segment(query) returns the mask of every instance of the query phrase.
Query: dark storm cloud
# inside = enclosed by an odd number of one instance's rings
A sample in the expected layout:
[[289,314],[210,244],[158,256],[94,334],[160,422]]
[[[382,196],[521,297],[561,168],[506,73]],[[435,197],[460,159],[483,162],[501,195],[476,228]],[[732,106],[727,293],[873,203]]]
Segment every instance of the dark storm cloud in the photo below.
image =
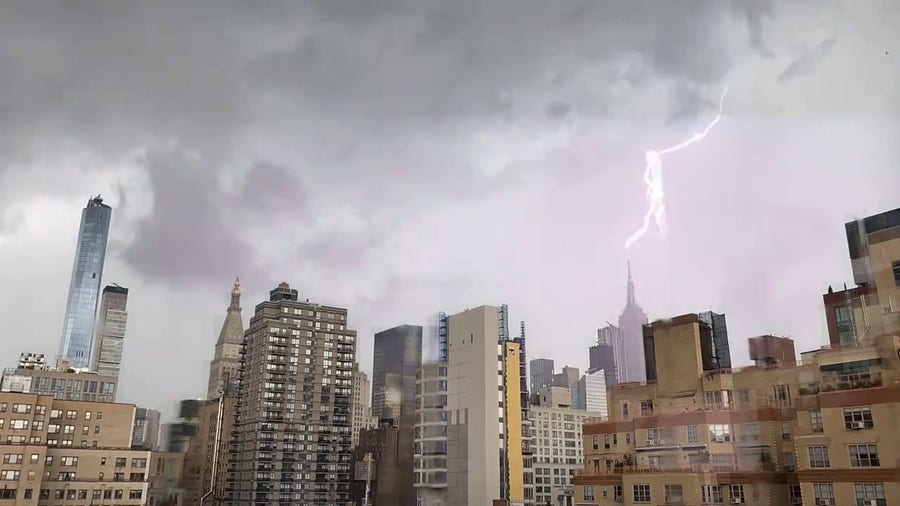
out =
[[736,10],[744,15],[746,19],[746,24],[750,40],[750,44],[760,55],[767,57],[775,56],[765,43],[763,33],[763,21],[767,18],[771,17],[773,13],[773,0],[733,0],[733,5]]
[[805,51],[788,65],[785,68],[778,77],[778,81],[783,83],[800,76],[810,74],[831,52],[837,41],[836,36],[832,36],[823,40],[815,46]]

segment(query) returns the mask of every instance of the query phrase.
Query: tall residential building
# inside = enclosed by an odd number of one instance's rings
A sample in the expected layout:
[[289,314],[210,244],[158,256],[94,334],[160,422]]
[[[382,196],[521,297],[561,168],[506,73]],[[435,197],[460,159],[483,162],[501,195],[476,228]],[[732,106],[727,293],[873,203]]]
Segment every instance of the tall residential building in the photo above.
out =
[[258,304],[245,334],[238,385],[238,396],[229,466],[229,502],[234,505],[263,504],[268,505],[287,504],[328,505],[348,503],[351,478],[351,405],[354,362],[356,358],[356,332],[348,329],[347,309],[298,301],[298,292],[285,282],[270,292],[269,300]]
[[42,355],[28,354],[23,353],[19,362],[19,367],[4,369],[0,387],[0,391],[47,395],[60,400],[72,400],[98,402],[116,402],[118,376],[95,373],[85,369],[73,369],[71,358],[59,358],[55,367],[47,365]]
[[[397,448],[383,449],[380,454],[391,457],[390,461],[384,459],[378,463],[379,485],[379,497],[389,498],[397,504],[415,504],[413,463],[416,398],[416,374],[422,363],[423,330],[421,326],[401,325],[374,334],[372,393],[372,412],[379,426],[384,424],[399,429],[396,438],[386,436],[380,440],[395,444]],[[390,466],[390,472],[381,469],[385,466]]]
[[135,416],[132,435],[132,447],[152,450],[157,451],[158,447],[160,424],[160,412],[156,410],[144,408],[137,408],[135,411]]
[[[710,312],[696,314],[698,321],[701,366],[703,371],[713,371],[721,369],[730,369],[731,361],[726,324],[725,315]],[[655,324],[646,324],[642,328],[646,361],[645,368],[647,381],[655,381],[657,377],[657,368],[656,359],[657,355],[654,351],[656,343],[654,332]]]
[[447,471],[448,417],[447,409],[448,369],[446,362],[440,361],[436,363],[423,364],[418,373],[416,395],[417,408],[416,413],[414,466],[415,472],[414,483],[418,504],[422,506],[445,506],[448,481]]
[[87,368],[91,366],[94,332],[94,328],[112,211],[111,207],[103,203],[103,199],[99,196],[90,199],[83,210],[76,247],[59,350],[59,356],[70,358],[75,368]]
[[533,407],[530,414],[533,426],[535,505],[574,506],[574,486],[573,481],[575,473],[583,467],[582,425],[587,422],[601,419],[601,414],[548,403]]
[[630,262],[628,268],[627,294],[626,305],[618,320],[618,329],[620,333],[622,361],[619,361],[617,355],[618,382],[638,382],[646,380],[645,373],[644,346],[642,328],[648,321],[647,315],[636,302],[634,285],[631,274]]
[[536,404],[540,402],[538,393],[542,387],[553,385],[554,369],[554,361],[549,359],[537,358],[529,361],[529,377],[530,391],[532,395],[532,402]]
[[182,455],[132,447],[132,424],[135,414],[135,405],[62,400],[43,395],[22,393],[0,393],[0,402],[6,422],[0,428],[0,452],[4,455],[0,467],[0,503],[11,505],[107,504],[112,505],[159,506],[181,504]]
[[370,402],[370,383],[368,377],[365,372],[358,369],[358,364],[354,364],[353,395],[352,401],[351,442],[352,446],[356,447],[359,443],[360,430],[371,428],[371,419],[372,421]]
[[237,371],[240,365],[240,350],[244,335],[244,331],[241,314],[240,299],[241,294],[239,280],[236,279],[231,294],[231,299],[215,348],[214,357],[210,364],[207,395],[207,399],[215,399],[219,397],[220,391],[224,392],[233,387],[237,380]]
[[602,417],[607,417],[607,388],[605,371],[601,370],[588,373],[578,380],[572,390],[572,407],[576,409],[588,411],[594,413],[599,413]]
[[119,375],[123,354],[127,320],[127,307],[128,289],[117,285],[108,285],[103,289],[93,354],[92,370],[102,374],[115,376]]
[[522,387],[524,376],[521,365],[520,342],[509,339],[505,307],[481,306],[448,317],[447,430],[447,506],[491,504],[495,500],[503,500],[515,504],[533,504],[534,498],[532,460],[530,442],[530,425],[523,420]]
[[576,505],[614,505],[618,503],[685,504],[812,505],[885,505],[900,500],[897,462],[900,455],[895,439],[900,426],[896,413],[900,405],[900,335],[882,335],[848,348],[826,347],[803,354],[802,365],[785,355],[789,346],[764,342],[767,336],[750,340],[756,365],[744,368],[703,371],[702,320],[694,313],[652,323],[658,379],[644,384],[621,385],[609,392],[609,421],[584,424],[585,469],[576,474]]
[[823,298],[830,344],[837,346],[854,346],[858,341],[882,334],[900,332],[900,320],[896,316],[900,311],[900,263],[898,250],[900,242],[900,208],[845,224],[850,258],[855,281],[858,286],[836,292],[830,288]]

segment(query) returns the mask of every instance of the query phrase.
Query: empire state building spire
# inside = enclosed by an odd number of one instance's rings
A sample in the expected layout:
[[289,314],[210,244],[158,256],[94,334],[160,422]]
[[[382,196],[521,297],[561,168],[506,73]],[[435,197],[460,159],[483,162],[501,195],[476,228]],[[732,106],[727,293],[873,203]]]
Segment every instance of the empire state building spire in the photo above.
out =
[[618,320],[618,326],[621,333],[623,352],[620,356],[623,363],[616,363],[620,382],[639,381],[645,381],[645,365],[643,345],[643,335],[642,326],[649,322],[646,314],[636,301],[635,288],[632,276],[630,260],[627,264],[627,299],[625,307]]
[[632,278],[630,259],[627,263],[627,304],[632,305],[636,304],[635,297],[635,293],[634,284]]

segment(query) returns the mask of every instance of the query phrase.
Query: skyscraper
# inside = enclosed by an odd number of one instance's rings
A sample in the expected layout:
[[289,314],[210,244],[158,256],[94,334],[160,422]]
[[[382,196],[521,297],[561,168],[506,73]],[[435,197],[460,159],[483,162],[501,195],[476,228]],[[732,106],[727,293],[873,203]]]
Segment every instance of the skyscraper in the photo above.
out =
[[127,307],[128,289],[117,285],[108,285],[103,290],[99,316],[97,324],[97,336],[95,340],[92,363],[92,370],[102,374],[118,376],[122,360],[127,320]]
[[645,374],[644,350],[642,326],[648,322],[647,315],[636,302],[634,285],[631,274],[630,262],[628,268],[627,295],[626,305],[618,320],[618,328],[621,333],[623,353],[623,362],[617,362],[619,382],[643,381],[646,379]]
[[226,317],[221,328],[215,347],[214,357],[210,364],[208,383],[207,399],[218,399],[220,387],[223,391],[237,382],[237,373],[240,363],[240,353],[244,332],[241,313],[240,300],[241,293],[239,280],[236,278],[231,294],[231,301],[226,313]]
[[[607,373],[607,385],[612,386],[620,381],[624,382],[622,369],[625,363],[625,351],[624,338],[621,329],[608,321],[606,326],[597,330],[597,342],[603,358],[596,358],[601,361],[606,365],[611,364],[616,366],[610,369],[601,366],[596,368],[604,368]],[[609,372],[615,372],[615,381],[610,383],[609,378]],[[599,362],[594,362],[592,358],[591,367],[594,368]],[[611,353],[611,357],[605,356]]]
[[351,463],[351,403],[354,364],[356,357],[356,332],[349,329],[347,309],[298,301],[298,292],[285,283],[270,291],[269,300],[258,304],[245,335],[239,372],[237,404],[229,467],[229,502],[234,505],[323,505],[346,504],[350,501]]
[[542,387],[553,385],[554,369],[554,361],[550,359],[537,358],[530,360],[529,365],[530,372],[529,374],[530,390],[532,398],[532,403],[537,404],[540,402],[538,394]]
[[590,374],[596,371],[603,370],[605,377],[605,381],[607,388],[614,386],[618,383],[616,362],[615,361],[615,351],[612,345],[605,343],[599,342],[596,345],[589,347],[589,367],[587,373]]
[[74,368],[89,368],[91,363],[95,320],[96,316],[112,210],[110,206],[103,203],[103,199],[99,196],[90,199],[83,210],[76,248],[58,356],[71,358]]
[[352,446],[356,447],[359,443],[360,430],[371,428],[370,420],[372,420],[370,402],[370,382],[366,373],[358,369],[358,364],[354,364],[352,411],[352,439],[351,437]]

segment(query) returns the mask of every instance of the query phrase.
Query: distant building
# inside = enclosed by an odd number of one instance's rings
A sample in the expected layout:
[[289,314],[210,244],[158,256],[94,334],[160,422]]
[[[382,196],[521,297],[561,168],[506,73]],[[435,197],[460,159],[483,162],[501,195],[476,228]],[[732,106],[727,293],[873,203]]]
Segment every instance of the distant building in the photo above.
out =
[[608,389],[614,386],[618,383],[617,369],[615,359],[615,350],[612,345],[598,340],[596,345],[589,347],[589,366],[588,373],[592,373],[599,370],[604,370],[605,380]]
[[599,414],[603,416],[607,416],[607,386],[605,381],[606,375],[602,369],[585,375],[577,381],[572,390],[572,408]]
[[[590,347],[590,369],[605,369],[607,376],[607,385],[611,387],[620,382],[625,382],[624,375],[624,366],[626,360],[624,336],[620,328],[608,322],[606,326],[597,330],[597,347]],[[609,376],[614,372],[614,377]]]
[[112,211],[111,207],[103,202],[102,197],[98,196],[89,200],[82,213],[67,301],[66,310],[59,350],[59,357],[71,358],[73,368],[89,368],[91,364],[94,334],[94,327],[102,277]]
[[361,430],[375,427],[372,421],[370,402],[370,383],[368,377],[365,372],[358,369],[358,364],[354,364],[353,400],[352,403],[352,421],[351,425],[352,431],[351,443],[353,447],[359,445],[359,435]]
[[578,368],[568,366],[564,366],[561,373],[554,374],[552,384],[553,386],[567,388],[571,389],[579,379],[580,375],[580,372]]
[[92,370],[104,375],[119,376],[122,361],[127,321],[127,307],[128,289],[117,285],[108,285],[103,289],[94,345],[92,364]]
[[573,480],[576,471],[584,467],[582,444],[582,425],[587,421],[596,421],[602,418],[602,414],[560,406],[542,405],[533,407],[530,414],[534,431],[533,445],[535,505],[574,506],[574,489]]
[[538,393],[539,402],[535,405],[546,407],[572,407],[572,390],[566,387],[546,386],[540,389]]
[[[725,315],[709,311],[697,315],[700,338],[700,348],[701,366],[704,371],[714,371],[720,369],[727,369],[731,368],[731,362]],[[654,331],[657,323],[644,325],[642,330],[644,342],[646,362],[646,377],[648,381],[657,381],[657,365],[656,361],[658,356],[655,352],[656,345]]]
[[228,456],[231,443],[236,401],[234,393],[230,391],[217,399],[204,401],[200,408],[196,433],[189,441],[185,456],[184,471],[185,504],[189,506],[200,506],[200,499],[205,496],[204,505],[225,505],[228,498]]
[[537,358],[529,361],[529,378],[530,390],[532,397],[532,403],[539,403],[538,393],[542,387],[553,385],[554,369],[554,361],[549,359]]
[[618,382],[641,382],[646,380],[645,371],[645,365],[642,327],[648,322],[647,315],[636,302],[634,285],[629,264],[628,270],[627,293],[626,305],[618,320],[618,328],[621,332],[623,360],[619,362],[617,356]]
[[23,353],[18,364],[23,367],[5,369],[0,384],[0,391],[47,395],[59,400],[72,400],[96,402],[116,402],[118,377],[91,372],[86,369],[74,369],[70,358],[59,358],[55,367],[48,366],[41,355]]
[[446,409],[447,401],[447,383],[448,367],[444,361],[430,364],[423,364],[417,378],[416,399],[417,407],[416,412],[414,464],[414,486],[419,504],[423,506],[442,506],[446,504],[447,478],[448,413]]
[[132,447],[137,448],[148,449],[154,451],[158,450],[160,423],[160,414],[157,410],[142,408],[135,409],[135,418],[133,427],[132,442]]
[[161,438],[159,444],[164,451],[176,453],[187,453],[191,440],[197,436],[200,417],[203,407],[207,402],[202,399],[187,399],[179,402],[179,415],[177,421],[163,425],[161,429]]
[[207,399],[216,399],[225,391],[234,387],[237,381],[238,371],[240,364],[240,354],[244,333],[241,312],[240,300],[241,294],[239,280],[236,279],[231,294],[231,300],[226,312],[226,316],[215,345],[214,358],[210,363],[207,393]]

